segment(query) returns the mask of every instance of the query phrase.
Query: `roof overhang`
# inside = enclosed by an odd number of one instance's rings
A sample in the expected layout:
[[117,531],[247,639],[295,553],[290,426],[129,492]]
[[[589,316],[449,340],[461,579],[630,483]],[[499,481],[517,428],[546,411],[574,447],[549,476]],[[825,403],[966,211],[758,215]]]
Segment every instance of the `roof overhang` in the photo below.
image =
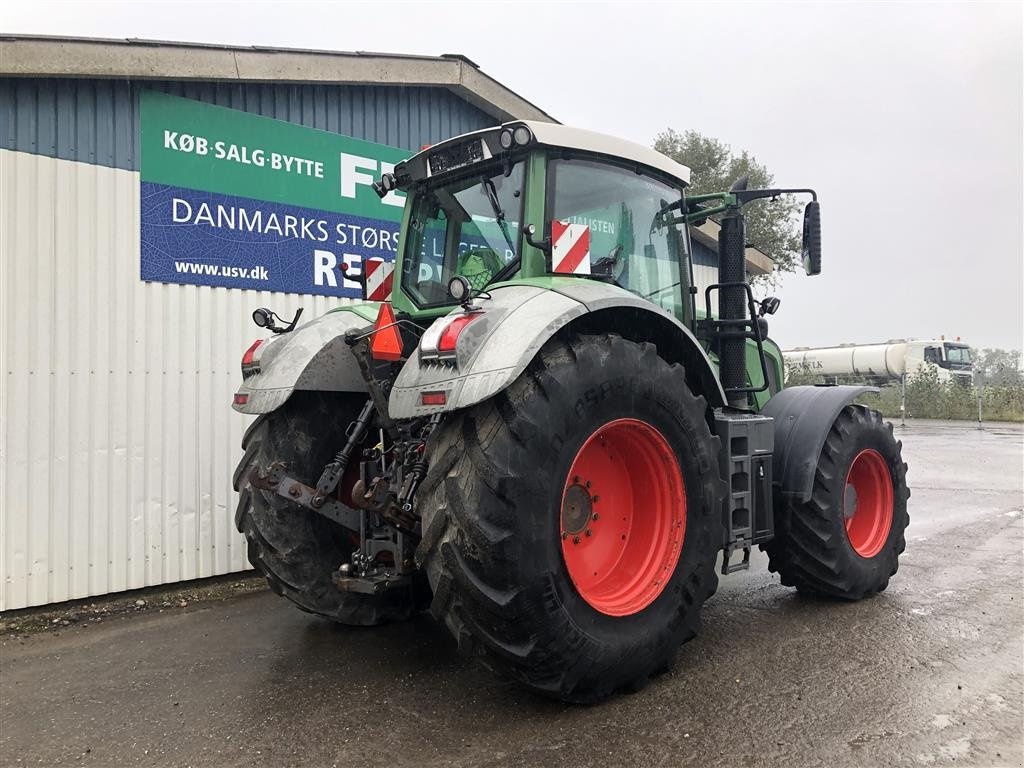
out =
[[[749,276],[756,276],[770,274],[774,269],[774,261],[766,254],[751,245],[745,248],[745,259]],[[690,227],[691,237],[707,247],[717,252],[718,246],[718,234],[721,228],[719,224],[709,218],[703,225]]]
[[345,52],[259,47],[242,47],[131,39],[122,40],[16,35],[0,35],[0,77],[72,77],[318,83],[376,86],[414,86],[446,88],[501,122],[515,119],[556,122],[553,117],[489,76],[464,56],[448,54],[436,57],[359,52]]

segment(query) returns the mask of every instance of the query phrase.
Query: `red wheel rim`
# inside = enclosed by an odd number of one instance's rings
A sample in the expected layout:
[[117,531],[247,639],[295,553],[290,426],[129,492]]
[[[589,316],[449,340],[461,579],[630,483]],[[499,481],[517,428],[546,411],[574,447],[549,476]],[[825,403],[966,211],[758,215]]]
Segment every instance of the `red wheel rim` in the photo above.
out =
[[883,548],[891,528],[893,513],[893,487],[889,467],[881,454],[873,449],[864,449],[854,458],[847,475],[844,491],[843,506],[846,531],[851,544],[858,555],[866,558],[873,557]]
[[685,533],[686,505],[684,482],[675,454],[659,431],[642,421],[628,418],[611,421],[594,432],[579,450],[571,466],[563,492],[560,514],[562,555],[570,576],[580,596],[594,609],[606,615],[625,616],[639,612],[652,603],[663,591],[678,564]]

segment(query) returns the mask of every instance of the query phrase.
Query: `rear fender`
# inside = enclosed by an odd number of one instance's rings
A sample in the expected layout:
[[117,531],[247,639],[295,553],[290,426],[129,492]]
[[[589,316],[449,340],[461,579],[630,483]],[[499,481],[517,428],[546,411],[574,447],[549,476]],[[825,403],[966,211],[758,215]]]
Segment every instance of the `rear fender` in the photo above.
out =
[[[686,364],[688,382],[715,407],[726,402],[712,364],[691,331],[670,314],[651,303],[614,285],[577,278],[556,278],[544,281],[522,282],[489,288],[490,299],[478,299],[481,315],[469,324],[459,337],[454,365],[432,362],[422,357],[419,349],[401,370],[389,399],[389,415],[396,420],[465,408],[480,403],[505,389],[522,373],[547,341],[569,325],[583,332],[613,331],[631,339],[653,341],[665,359]],[[420,398],[424,392],[445,392],[446,404],[423,406]],[[450,321],[450,315],[434,321],[440,325]]]
[[784,389],[770,399],[760,413],[774,419],[773,479],[783,496],[797,502],[810,501],[816,468],[827,436],[840,412],[862,394],[879,391],[877,387],[861,386],[799,386]]
[[[267,342],[259,358],[260,372],[243,380],[237,392],[247,398],[235,398],[234,410],[248,414],[267,413],[280,407],[295,390],[310,390],[364,393],[367,388],[355,358],[344,341],[346,331],[372,326],[379,304],[365,303],[346,306],[328,313],[287,333],[274,337]],[[238,399],[246,399],[245,404],[238,404]]]

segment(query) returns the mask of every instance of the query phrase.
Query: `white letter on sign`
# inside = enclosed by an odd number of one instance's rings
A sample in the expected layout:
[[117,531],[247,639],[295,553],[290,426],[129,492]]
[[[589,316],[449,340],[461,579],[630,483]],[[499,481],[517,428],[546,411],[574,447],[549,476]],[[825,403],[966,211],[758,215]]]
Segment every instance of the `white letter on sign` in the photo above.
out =
[[326,250],[314,249],[314,279],[315,285],[322,286],[326,284],[336,288],[337,285],[334,271],[337,267],[337,261],[335,255],[331,252]]
[[375,160],[345,153],[341,153],[340,157],[341,193],[341,197],[356,198],[356,185],[361,184],[369,187],[374,181],[374,177],[359,170],[377,171],[377,164]]
[[[188,202],[179,198],[173,198],[172,207],[172,221],[175,223],[187,222],[191,220],[192,212],[192,208]],[[179,216],[179,205],[184,207],[185,212],[184,216]]]

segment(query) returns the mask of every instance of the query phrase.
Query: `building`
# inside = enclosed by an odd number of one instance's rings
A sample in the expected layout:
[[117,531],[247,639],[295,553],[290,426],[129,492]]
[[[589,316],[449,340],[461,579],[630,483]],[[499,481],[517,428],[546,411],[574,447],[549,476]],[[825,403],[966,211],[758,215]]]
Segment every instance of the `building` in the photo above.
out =
[[244,542],[234,529],[231,478],[246,420],[229,409],[240,355],[258,334],[248,318],[254,306],[269,304],[282,313],[302,306],[312,315],[326,311],[337,299],[141,281],[140,277],[140,93],[156,91],[411,151],[450,136],[517,118],[551,121],[550,116],[460,56],[428,57],[224,47],[151,42],[4,37],[0,39],[0,174],[2,178],[0,289],[3,301],[0,488],[3,574],[0,609],[10,609],[231,572],[248,567]]
[[[253,307],[269,305],[284,316],[303,306],[308,316],[321,314],[339,301],[335,286],[284,277],[263,291],[238,280],[249,249],[282,247],[253,231],[254,212],[231,203],[247,195],[253,168],[278,170],[281,181],[268,186],[261,198],[261,231],[272,218],[299,247],[311,248],[330,280],[339,254],[305,243],[305,211],[321,209],[361,258],[382,247],[389,228],[366,228],[357,184],[428,143],[512,119],[554,119],[459,55],[430,57],[126,41],[0,36],[0,362],[4,366],[0,395],[0,529],[2,533],[0,611],[239,571],[248,567],[244,542],[234,529],[231,478],[246,420],[228,407],[237,380],[239,356],[258,335],[249,318]],[[215,209],[232,231],[245,222],[250,228],[212,274],[167,256],[225,247],[223,239],[168,240],[174,223]],[[698,283],[714,282],[713,227],[694,234]],[[306,181],[338,182],[338,173],[348,207],[320,199]],[[210,136],[180,130],[173,122],[187,118],[210,127]],[[248,146],[246,136],[264,137],[281,152]],[[314,156],[323,149],[336,160],[326,167]]]

